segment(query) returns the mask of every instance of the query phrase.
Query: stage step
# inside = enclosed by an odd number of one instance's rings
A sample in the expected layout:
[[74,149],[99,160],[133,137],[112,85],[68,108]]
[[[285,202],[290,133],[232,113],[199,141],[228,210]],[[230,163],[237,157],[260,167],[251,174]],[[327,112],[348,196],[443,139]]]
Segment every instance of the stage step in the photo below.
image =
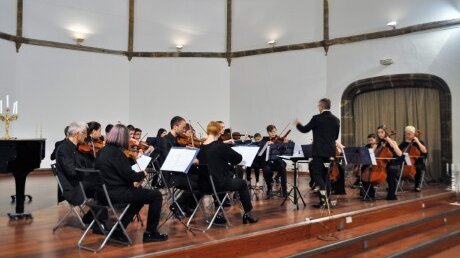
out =
[[[401,233],[397,226],[405,225],[408,229],[417,228],[408,231],[407,235],[419,233],[423,223],[444,223],[442,219],[435,220],[447,215],[449,224],[452,218],[460,219],[460,207],[449,205],[455,197],[450,194],[441,194],[439,195],[401,203],[390,204],[386,207],[376,207],[363,211],[333,217],[331,221],[326,223],[333,229],[338,228],[343,230],[334,233],[339,237],[339,241],[330,242],[318,240],[317,236],[325,233],[323,226],[318,222],[329,218],[321,218],[305,223],[301,223],[276,229],[257,232],[246,236],[205,243],[191,247],[167,251],[158,255],[166,257],[200,257],[218,254],[220,258],[227,257],[277,257],[302,254],[309,255],[319,255],[329,256],[331,250],[334,256],[345,257],[364,251],[362,241],[367,238],[384,239],[387,235],[397,239]],[[352,223],[346,223],[346,217],[352,217]],[[368,240],[368,248],[373,247],[373,242]],[[391,235],[396,231],[396,236]]]
[[440,225],[444,225],[444,218],[448,218],[448,221],[452,222],[460,219],[460,210],[456,207],[450,207],[445,205],[438,205],[419,211],[414,211],[410,213],[397,216],[389,216],[382,220],[377,222],[369,223],[339,232],[335,233],[340,241],[328,242],[314,238],[306,239],[302,241],[297,241],[290,244],[245,256],[246,257],[280,257],[284,256],[301,257],[307,257],[311,256],[320,257],[330,257],[331,255],[341,257],[348,257],[392,241],[396,239],[404,238],[425,230],[427,226],[432,227]]

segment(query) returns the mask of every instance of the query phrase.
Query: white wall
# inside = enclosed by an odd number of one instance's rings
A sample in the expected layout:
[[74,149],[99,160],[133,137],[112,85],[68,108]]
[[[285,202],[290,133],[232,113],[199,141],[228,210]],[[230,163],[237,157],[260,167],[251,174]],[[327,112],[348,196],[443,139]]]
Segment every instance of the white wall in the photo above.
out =
[[[230,111],[232,128],[241,132],[260,133],[266,136],[266,126],[273,123],[280,133],[286,125],[297,117],[305,122],[313,115],[317,113],[317,101],[326,95],[326,59],[323,49],[317,49],[281,53],[234,59],[232,63],[230,80],[231,90]],[[306,142],[308,138],[294,130],[289,137],[298,142]]]
[[186,58],[182,59],[173,58],[167,59],[135,58],[130,65],[130,120],[134,125],[143,129],[143,133],[149,132],[149,136],[155,136],[158,129],[162,127],[168,130],[170,121],[173,116],[178,115],[191,120],[194,127],[198,133],[203,133],[196,123],[197,121],[204,126],[211,120],[218,120],[229,121],[230,97],[229,68],[225,59]]

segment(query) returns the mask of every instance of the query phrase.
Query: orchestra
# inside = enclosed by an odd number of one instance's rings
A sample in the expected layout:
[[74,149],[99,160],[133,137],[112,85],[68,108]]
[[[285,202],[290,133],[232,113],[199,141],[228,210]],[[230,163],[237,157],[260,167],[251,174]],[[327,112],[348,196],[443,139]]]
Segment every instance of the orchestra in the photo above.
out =
[[[205,130],[198,122],[205,134],[197,136],[191,121],[177,115],[170,120],[170,131],[160,128],[156,134],[155,146],[150,146],[143,140],[142,129],[130,125],[124,126],[119,122],[105,126],[105,136],[101,135],[101,124],[95,121],[85,123],[73,122],[65,129],[66,138],[57,143],[53,155],[65,186],[63,195],[68,200],[81,201],[82,196],[78,194],[75,176],[72,171],[75,167],[101,169],[103,177],[109,188],[109,195],[117,202],[126,202],[132,205],[122,223],[127,226],[144,205],[148,203],[147,226],[143,240],[147,242],[168,240],[168,236],[157,231],[163,199],[157,188],[165,187],[164,185],[143,184],[147,174],[134,172],[130,167],[143,155],[158,155],[157,165],[152,164],[158,171],[173,147],[182,147],[200,149],[187,174],[168,171],[160,171],[166,182],[166,188],[170,185],[183,191],[177,200],[169,205],[170,212],[179,220],[191,216],[202,193],[209,192],[210,187],[200,174],[199,165],[207,164],[213,172],[214,183],[217,190],[234,191],[233,199],[241,202],[243,224],[256,223],[259,219],[254,216],[250,193],[250,189],[262,189],[262,183],[266,188],[266,199],[273,199],[275,190],[273,183],[279,178],[281,182],[279,186],[279,197],[286,197],[288,191],[286,162],[279,158],[269,158],[264,147],[286,144],[291,141],[288,137],[292,130],[288,129],[289,123],[278,136],[277,126],[271,124],[266,127],[267,134],[264,138],[259,132],[252,135],[236,132],[226,127],[223,121],[210,122]],[[296,118],[293,124],[300,133],[313,133],[312,157],[309,161],[310,179],[310,186],[318,189],[310,193],[318,195],[320,201],[312,207],[323,208],[332,195],[346,195],[346,178],[349,176],[357,181],[349,187],[359,190],[362,200],[377,200],[375,186],[385,185],[387,190],[386,200],[397,200],[396,191],[398,177],[414,181],[414,191],[421,192],[425,168],[425,161],[428,151],[424,143],[420,138],[422,133],[413,126],[409,125],[404,128],[404,140],[398,145],[392,137],[397,133],[393,130],[389,130],[385,125],[378,126],[376,132],[368,134],[365,148],[375,155],[375,164],[358,164],[353,166],[349,175],[345,163],[345,152],[347,148],[338,141],[340,129],[340,120],[330,112],[331,104],[330,99],[321,99],[318,104],[319,114],[312,117],[310,121],[304,125]],[[259,147],[260,152],[251,164],[239,165],[243,156],[230,147],[241,145]],[[219,213],[213,223],[223,224],[228,221]],[[121,232],[115,231],[113,238],[120,241],[127,241]],[[411,162],[402,167],[401,157],[408,156]],[[92,220],[91,213],[84,216],[85,223]],[[251,188],[253,169],[256,188]],[[226,202],[224,207],[233,206],[235,202]],[[94,233],[99,233],[105,229],[93,228]],[[264,183],[260,181],[260,169],[263,173]],[[213,196],[217,208],[217,200],[220,196]],[[201,189],[198,193],[190,189]],[[151,185],[155,188],[144,188]]]

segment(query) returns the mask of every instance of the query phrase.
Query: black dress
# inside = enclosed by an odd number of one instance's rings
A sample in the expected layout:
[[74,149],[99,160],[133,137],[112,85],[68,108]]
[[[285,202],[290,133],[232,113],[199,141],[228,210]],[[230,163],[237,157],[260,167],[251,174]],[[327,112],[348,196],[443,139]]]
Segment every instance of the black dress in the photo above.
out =
[[[427,153],[422,153],[418,144],[414,143],[411,146],[417,148],[421,154],[420,158],[417,159],[415,163],[416,171],[414,188],[421,188],[422,175],[423,175],[426,169],[425,163],[424,160],[427,156]],[[406,149],[409,147],[410,143],[405,141],[399,145],[399,147],[403,152],[407,152],[410,150]],[[421,145],[425,145],[423,141],[420,141]]]

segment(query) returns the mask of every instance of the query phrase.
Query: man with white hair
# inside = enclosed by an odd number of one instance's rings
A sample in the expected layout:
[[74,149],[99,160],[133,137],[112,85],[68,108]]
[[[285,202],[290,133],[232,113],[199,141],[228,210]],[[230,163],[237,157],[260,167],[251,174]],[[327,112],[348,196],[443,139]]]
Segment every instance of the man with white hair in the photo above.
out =
[[[77,146],[79,143],[83,143],[87,135],[87,124],[83,122],[73,122],[69,125],[68,136],[59,147],[56,153],[56,167],[58,171],[58,177],[63,188],[63,196],[66,201],[73,205],[79,205],[83,203],[84,197],[79,184],[76,173],[75,168],[79,167],[76,160],[77,151]],[[83,223],[89,224],[93,219],[91,212],[87,212],[83,218]],[[94,192],[86,192],[87,196],[90,198],[94,196]],[[99,227],[98,229],[94,229],[95,233],[101,233]],[[102,214],[100,219],[104,220],[106,215]]]
[[416,170],[415,178],[414,191],[419,192],[421,191],[422,176],[425,171],[425,166],[424,159],[427,155],[427,149],[423,142],[418,138],[420,133],[416,132],[416,128],[413,126],[405,126],[405,138],[403,142],[398,147],[405,153],[409,153],[411,148],[416,148],[420,154],[420,157],[416,159],[414,166],[415,166]]

